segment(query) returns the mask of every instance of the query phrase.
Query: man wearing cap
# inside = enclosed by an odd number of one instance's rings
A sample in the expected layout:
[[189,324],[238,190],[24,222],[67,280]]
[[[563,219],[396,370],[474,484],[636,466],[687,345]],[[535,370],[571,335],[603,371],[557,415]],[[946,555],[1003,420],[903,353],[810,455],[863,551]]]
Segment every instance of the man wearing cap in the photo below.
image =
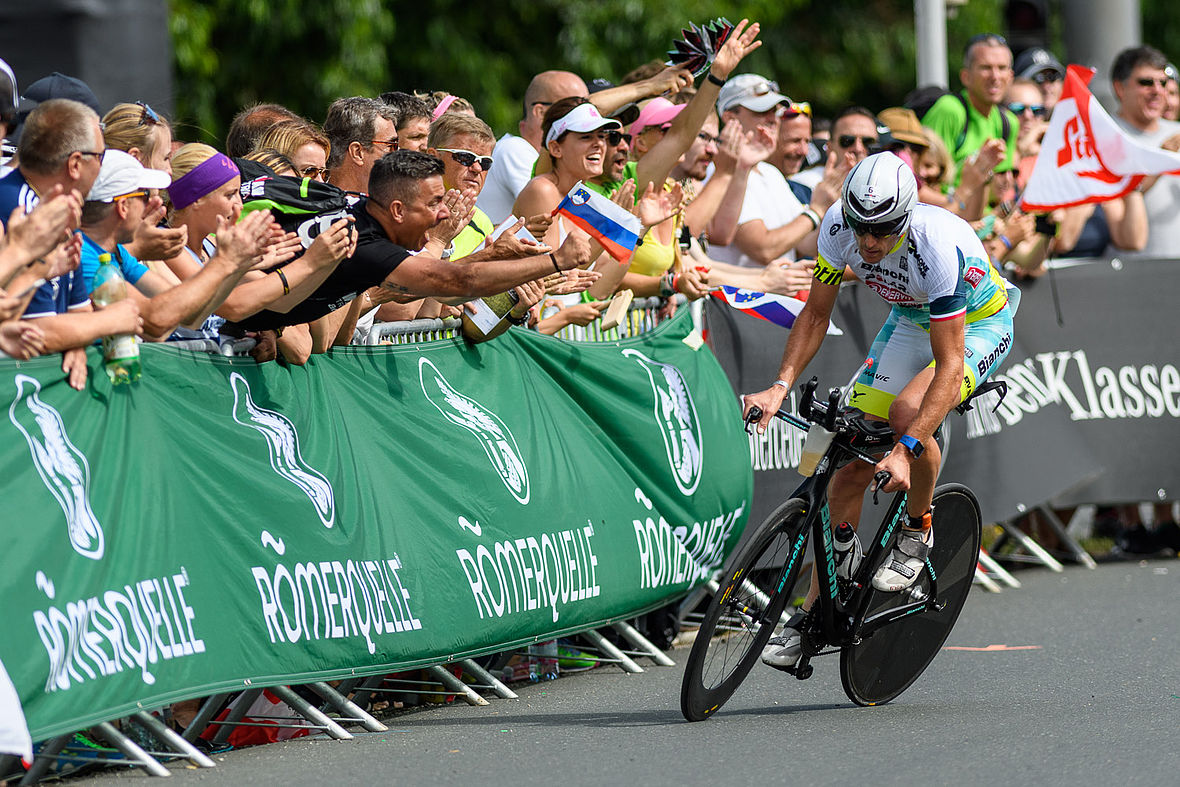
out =
[[[88,193],[100,173],[105,144],[97,114],[89,107],[68,99],[50,99],[38,104],[25,121],[19,153],[19,167],[0,180],[0,221],[7,225],[10,214],[19,206],[28,214],[39,203],[41,195],[76,192],[79,196]],[[69,268],[67,272],[44,283],[33,293],[25,311],[25,318],[35,320],[45,335],[45,353],[64,352],[62,368],[72,387],[82,390],[86,377],[85,347],[102,336],[118,333],[141,333],[142,327],[137,305],[131,301],[123,301],[97,312],[93,311],[81,273],[66,263],[66,258],[78,259],[80,237],[63,244],[48,258],[50,269]]]
[[123,245],[131,240],[143,216],[157,209],[161,203],[159,196],[151,196],[149,190],[167,188],[172,182],[167,172],[144,168],[132,155],[110,148],[106,153],[99,176],[92,187],[82,210],[81,227],[82,245],[80,271],[88,291],[93,291],[93,279],[99,265],[99,254],[109,253],[129,284],[128,297],[138,303],[143,320],[145,340],[161,340],[168,337],[176,327],[202,318],[219,291],[231,289],[253,263],[253,258],[238,258],[238,265],[226,254],[213,255],[197,274],[174,286],[169,281],[134,258]]
[[[746,268],[764,266],[779,258],[796,260],[796,249],[811,236],[803,251],[814,253],[814,234],[827,205],[805,205],[798,200],[781,171],[769,162],[763,161],[750,170],[736,228],[731,237],[711,235],[710,257]],[[777,142],[781,111],[795,102],[779,92],[776,83],[756,74],[743,74],[730,79],[720,92],[717,103],[722,125],[738,122],[744,132],[756,134],[773,149]]]
[[1059,100],[1063,89],[1065,68],[1053,55],[1043,48],[1031,48],[1023,51],[1015,60],[1014,71],[1016,78],[1032,80],[1041,92],[1041,104],[1050,112]]
[[1013,76],[1011,51],[1003,37],[993,34],[981,34],[970,39],[965,49],[960,79],[964,89],[958,94],[947,94],[938,99],[922,119],[922,124],[931,129],[944,141],[951,155],[955,170],[954,184],[958,184],[964,162],[982,148],[989,139],[999,139],[1005,143],[1005,169],[1014,169],[1017,145],[1018,121],[1002,104]]

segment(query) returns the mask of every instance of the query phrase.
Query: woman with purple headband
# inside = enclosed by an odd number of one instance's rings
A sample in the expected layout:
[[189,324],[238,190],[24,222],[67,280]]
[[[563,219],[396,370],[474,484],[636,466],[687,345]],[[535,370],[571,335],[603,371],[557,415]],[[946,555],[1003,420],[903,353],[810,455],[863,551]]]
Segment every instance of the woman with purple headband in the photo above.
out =
[[[351,220],[340,220],[319,235],[298,259],[291,260],[303,247],[294,233],[283,234],[273,223],[267,244],[261,249],[242,248],[225,229],[237,225],[242,210],[240,174],[234,162],[208,145],[190,143],[180,148],[172,158],[173,181],[168,190],[171,226],[187,226],[187,246],[166,264],[183,281],[197,274],[214,255],[231,255],[245,270],[231,290],[222,289],[223,300],[209,305],[210,316],[202,324],[185,326],[173,337],[220,339],[220,327],[227,321],[240,321],[266,308],[284,312],[311,294],[343,258],[350,256],[354,247]],[[289,360],[302,363],[311,351],[310,334],[305,329],[292,331],[284,353]],[[241,222],[258,221],[251,212]],[[270,222],[269,212],[262,211],[266,221]],[[223,235],[232,243],[227,246]]]

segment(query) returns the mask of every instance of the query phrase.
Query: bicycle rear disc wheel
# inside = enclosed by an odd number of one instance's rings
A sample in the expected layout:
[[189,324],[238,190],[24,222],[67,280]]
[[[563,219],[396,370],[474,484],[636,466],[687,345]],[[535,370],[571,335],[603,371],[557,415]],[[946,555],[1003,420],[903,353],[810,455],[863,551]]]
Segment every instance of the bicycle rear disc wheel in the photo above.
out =
[[[934,544],[929,557],[934,568],[938,602],[943,608],[914,614],[885,625],[858,643],[844,648],[841,655],[841,677],[846,696],[859,705],[878,705],[892,700],[913,684],[937,654],[955,624],[972,586],[980,546],[981,518],[978,504],[971,490],[959,484],[948,484],[936,488],[933,498]],[[931,585],[929,572],[924,570],[912,589],[898,593],[874,593],[866,617],[870,617],[891,607],[914,600],[913,592],[930,593]]]
[[[728,561],[717,592],[711,599],[687,661],[681,689],[681,710],[687,721],[699,721],[707,718],[729,699],[757,660],[779,622],[803,563],[806,544],[804,502],[798,498],[785,503],[769,516],[750,540]],[[759,587],[753,580],[763,576],[770,577]]]

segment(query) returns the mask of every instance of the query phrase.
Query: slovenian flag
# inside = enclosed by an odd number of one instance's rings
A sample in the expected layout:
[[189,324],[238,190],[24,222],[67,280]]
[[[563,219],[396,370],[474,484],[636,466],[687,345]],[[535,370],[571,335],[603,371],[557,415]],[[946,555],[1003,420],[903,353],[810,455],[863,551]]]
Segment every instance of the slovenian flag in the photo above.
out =
[[[752,291],[727,285],[723,285],[711,291],[712,295],[733,308],[763,320],[768,321],[785,328],[790,328],[805,305],[804,301],[791,297],[775,294]],[[827,333],[831,335],[842,335],[842,331],[829,321]]]
[[578,182],[555,209],[554,215],[561,214],[592,236],[612,258],[620,262],[627,261],[638,244],[642,233],[642,225],[638,218],[606,197],[595,192]]

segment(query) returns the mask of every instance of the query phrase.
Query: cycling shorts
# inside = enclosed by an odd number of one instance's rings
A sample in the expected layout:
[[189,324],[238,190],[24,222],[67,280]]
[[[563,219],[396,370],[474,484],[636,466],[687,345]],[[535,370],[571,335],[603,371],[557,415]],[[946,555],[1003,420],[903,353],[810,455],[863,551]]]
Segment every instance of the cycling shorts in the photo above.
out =
[[[902,316],[894,308],[874,340],[867,359],[854,384],[849,404],[869,414],[887,419],[892,402],[915,376],[924,369],[934,365],[929,332]],[[964,371],[959,400],[961,402],[973,393],[976,387],[998,369],[1011,350],[1013,333],[1013,310],[1010,304],[993,315],[966,325]]]

